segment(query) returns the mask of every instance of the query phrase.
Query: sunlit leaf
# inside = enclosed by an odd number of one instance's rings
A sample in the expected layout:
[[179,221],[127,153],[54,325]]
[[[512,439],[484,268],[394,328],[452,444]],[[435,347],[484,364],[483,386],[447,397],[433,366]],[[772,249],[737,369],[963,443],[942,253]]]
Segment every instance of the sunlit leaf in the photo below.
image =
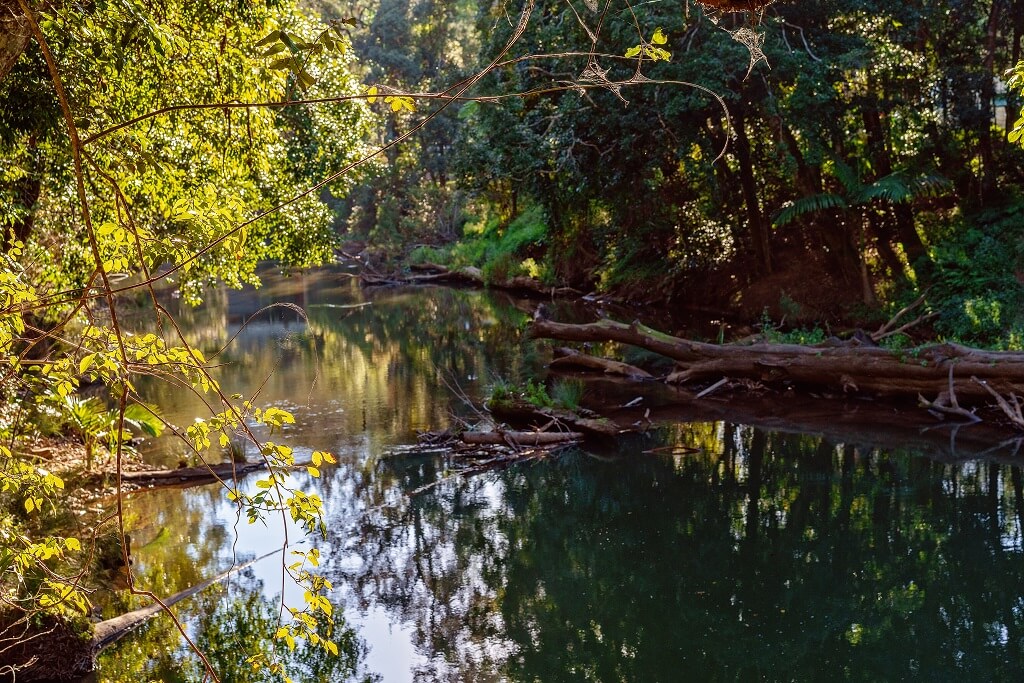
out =
[[269,44],[273,42],[278,40],[281,35],[281,30],[274,30],[262,39],[255,43],[255,47],[261,47]]

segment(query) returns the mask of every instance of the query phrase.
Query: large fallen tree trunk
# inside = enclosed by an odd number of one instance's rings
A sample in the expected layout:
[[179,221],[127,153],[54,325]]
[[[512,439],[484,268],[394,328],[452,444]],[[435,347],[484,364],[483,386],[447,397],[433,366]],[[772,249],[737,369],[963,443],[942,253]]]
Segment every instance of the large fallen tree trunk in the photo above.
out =
[[788,383],[847,393],[866,393],[885,396],[940,396],[936,404],[949,403],[949,397],[958,398],[991,399],[991,390],[1003,395],[1024,394],[1024,353],[983,351],[954,344],[941,344],[900,351],[876,347],[822,346],[805,346],[786,344],[718,345],[677,338],[657,331],[638,323],[625,324],[607,320],[581,325],[559,323],[541,318],[533,320],[528,333],[530,337],[582,342],[617,342],[638,346],[678,361],[681,369],[669,377],[669,381],[681,383],[730,378],[755,380],[769,384]]

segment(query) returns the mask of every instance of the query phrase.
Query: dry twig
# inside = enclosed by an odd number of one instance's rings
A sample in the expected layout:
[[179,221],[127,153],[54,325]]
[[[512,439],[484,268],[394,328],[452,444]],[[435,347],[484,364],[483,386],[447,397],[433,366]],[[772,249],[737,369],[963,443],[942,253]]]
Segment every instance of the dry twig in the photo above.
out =
[[976,423],[981,421],[974,411],[965,409],[960,406],[956,397],[953,374],[953,365],[949,365],[949,372],[948,391],[940,393],[936,400],[931,402],[918,393],[919,404],[931,411],[945,415],[952,415],[965,418],[972,423]]
[[1010,420],[1013,425],[1019,429],[1024,429],[1024,416],[1020,402],[1018,398],[1015,394],[1011,393],[1009,401],[992,388],[986,381],[980,380],[976,377],[972,375],[972,381],[986,389],[994,398],[1002,411]]

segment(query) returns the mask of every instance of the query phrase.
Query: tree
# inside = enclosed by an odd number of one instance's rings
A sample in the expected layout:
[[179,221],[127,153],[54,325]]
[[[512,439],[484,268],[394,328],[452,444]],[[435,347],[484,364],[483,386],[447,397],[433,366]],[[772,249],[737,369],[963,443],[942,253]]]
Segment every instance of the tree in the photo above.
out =
[[[1009,79],[1006,86],[1010,89],[1016,89],[1024,91],[1024,61],[1020,61],[1015,67],[1008,71]],[[1008,140],[1012,143],[1016,143],[1024,145],[1024,109],[1022,109],[1020,118],[1015,121],[1012,129],[1008,133]]]
[[800,217],[834,213],[824,230],[834,230],[839,239],[852,237],[858,240],[859,244],[840,241],[835,245],[840,266],[859,270],[864,303],[871,305],[877,302],[870,279],[866,258],[868,236],[874,236],[874,241],[886,264],[897,278],[903,275],[904,266],[892,249],[884,233],[879,227],[887,209],[899,204],[907,204],[917,198],[939,195],[948,187],[948,180],[932,175],[913,176],[903,171],[894,172],[868,183],[863,182],[852,168],[838,159],[825,167],[837,183],[836,191],[819,193],[800,198],[784,207],[774,219],[775,226],[784,226]]
[[[291,414],[224,393],[203,353],[181,335],[154,288],[171,278],[186,299],[200,301],[207,282],[256,283],[255,263],[270,258],[301,268],[326,261],[333,251],[332,215],[315,194],[320,186],[342,192],[353,180],[337,171],[352,167],[368,153],[364,138],[374,122],[351,71],[352,55],[343,27],[314,25],[290,3],[201,2],[60,4],[33,11],[21,0],[12,15],[33,37],[1,84],[0,147],[5,162],[2,180],[3,267],[0,271],[0,346],[6,402],[0,421],[0,497],[20,514],[0,515],[0,604],[4,634],[18,633],[39,610],[65,615],[87,609],[79,565],[93,554],[79,539],[35,535],[36,519],[59,512],[63,480],[35,464],[23,449],[49,409],[59,407],[58,419],[76,424],[87,446],[108,439],[120,471],[126,423],[159,421],[159,414],[147,407],[134,386],[138,375],[156,375],[201,394],[211,413],[184,431],[165,424],[200,457],[239,434],[255,442],[270,471],[253,496],[231,487],[228,494],[253,522],[280,513],[309,533],[323,532],[320,497],[290,487],[285,474],[296,463],[292,448],[275,440]],[[306,601],[277,626],[276,639],[288,643],[304,638],[311,646],[337,655],[337,645],[317,629],[330,621],[329,582],[317,573],[316,550],[286,556],[286,572],[305,589]],[[150,299],[156,333],[135,332],[119,315],[124,302]],[[78,397],[78,387],[90,382],[106,389],[105,405]],[[280,672],[272,651],[251,653],[250,663]],[[316,451],[307,465],[312,475],[333,456]],[[274,440],[255,439],[251,424],[265,424]],[[319,98],[317,106],[297,111],[294,99]],[[154,597],[146,588],[128,581],[133,592]]]

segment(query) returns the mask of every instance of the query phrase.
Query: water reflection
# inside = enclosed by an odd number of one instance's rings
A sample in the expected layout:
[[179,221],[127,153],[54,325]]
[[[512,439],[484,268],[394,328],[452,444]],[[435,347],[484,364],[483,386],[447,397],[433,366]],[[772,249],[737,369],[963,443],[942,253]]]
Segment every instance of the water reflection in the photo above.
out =
[[[301,424],[287,434],[292,446],[335,450],[341,462],[316,483],[327,505],[330,533],[320,546],[345,613],[339,625],[352,656],[338,664],[299,656],[297,680],[359,680],[376,673],[386,681],[789,680],[1014,679],[1020,669],[1024,620],[1024,494],[1020,469],[1006,464],[936,462],[920,449],[864,447],[819,436],[766,431],[722,421],[667,425],[607,448],[600,458],[580,452],[464,478],[444,458],[386,456],[384,445],[410,441],[413,429],[443,426],[459,408],[441,379],[454,376],[473,394],[492,376],[514,374],[539,365],[543,356],[520,338],[525,314],[507,297],[447,290],[386,290],[368,295],[338,280],[310,279],[296,293],[294,283],[271,282],[271,292],[220,298],[188,322],[212,354],[263,304],[285,295],[304,301],[309,323],[280,308],[244,330],[221,356],[223,385],[296,410]],[[140,584],[167,595],[281,544],[280,531],[242,524],[216,487],[135,495],[127,506]],[[251,646],[275,616],[281,587],[279,560],[272,558],[181,608],[189,629],[218,659],[223,681],[263,680],[238,665],[242,645]],[[168,623],[157,621],[102,659],[100,679],[200,680],[201,676]],[[188,398],[177,397],[172,419],[187,424],[202,406]]]
[[[207,356],[221,364],[217,376],[226,391],[257,397],[260,402],[294,409],[298,422],[292,433],[296,441],[312,448],[344,451],[361,445],[378,451],[385,444],[407,442],[419,430],[447,424],[450,392],[443,384],[442,377],[477,396],[496,373],[518,375],[541,368],[532,344],[524,344],[521,331],[528,317],[511,297],[447,289],[360,289],[355,282],[328,275],[268,278],[267,288],[214,296],[201,309],[181,311],[183,326]],[[140,387],[145,397],[170,408],[166,417],[184,426],[206,411],[201,400],[165,383],[153,382]],[[172,466],[185,451],[173,438],[165,438],[148,456],[156,462]],[[304,306],[305,320],[290,308],[270,307],[283,301]]]
[[[432,658],[417,668],[414,680],[604,681],[609,680],[793,680],[1012,679],[1019,667],[1024,619],[1020,470],[1002,465],[939,465],[919,455],[859,450],[815,437],[780,435],[722,423],[666,428],[658,440],[704,447],[704,453],[673,458],[641,456],[637,450],[609,463],[577,453],[550,462],[468,480],[454,479],[398,509],[382,511],[362,525],[358,537],[335,540],[360,557],[358,565],[337,568],[338,579],[353,590],[361,605],[382,603],[416,626],[418,644]],[[422,466],[387,462],[411,486],[421,482]]]
[[[379,682],[380,677],[362,670],[366,646],[340,614],[335,616],[333,638],[339,646],[339,655],[335,657],[316,647],[300,642],[293,653],[283,644],[269,642],[268,635],[274,633],[279,623],[279,604],[265,597],[266,585],[247,570],[227,588],[216,586],[189,600],[182,610],[191,617],[187,622],[196,644],[220,679],[226,683],[268,683],[280,680],[279,676],[249,665],[245,659],[246,654],[264,650],[270,651],[289,662],[289,673],[294,680],[328,683],[340,681]],[[131,640],[117,645],[102,657],[100,680],[116,681],[149,680],[168,682],[205,680],[205,670],[200,659],[184,648],[177,629],[166,616],[161,615],[145,626]]]

